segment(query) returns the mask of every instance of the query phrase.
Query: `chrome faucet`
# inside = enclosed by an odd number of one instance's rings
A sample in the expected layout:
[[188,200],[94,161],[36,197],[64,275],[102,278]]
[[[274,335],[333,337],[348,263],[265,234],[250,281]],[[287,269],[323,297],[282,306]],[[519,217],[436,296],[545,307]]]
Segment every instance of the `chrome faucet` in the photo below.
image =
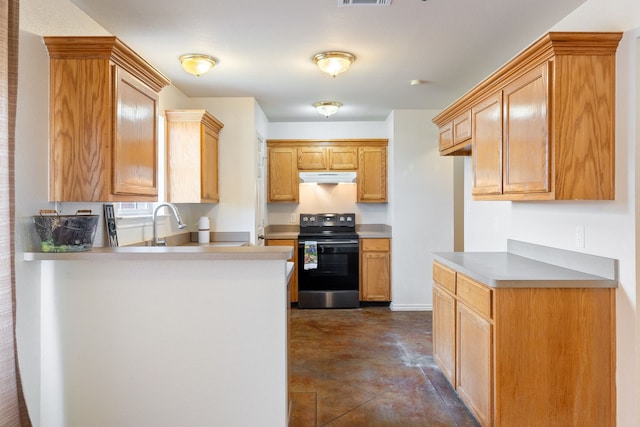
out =
[[155,209],[153,215],[153,246],[166,246],[166,239],[162,239],[158,238],[157,227],[157,214],[159,209],[166,206],[171,210],[177,221],[179,229],[183,229],[187,226],[183,221],[179,212],[177,208],[173,203],[160,203]]

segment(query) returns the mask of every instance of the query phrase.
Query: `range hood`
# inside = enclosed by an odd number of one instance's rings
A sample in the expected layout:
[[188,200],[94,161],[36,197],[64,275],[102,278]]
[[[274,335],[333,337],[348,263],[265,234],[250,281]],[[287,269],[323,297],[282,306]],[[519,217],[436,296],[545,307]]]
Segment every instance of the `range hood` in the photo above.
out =
[[342,172],[325,171],[321,172],[299,172],[300,183],[334,184],[343,183],[356,183],[356,172]]

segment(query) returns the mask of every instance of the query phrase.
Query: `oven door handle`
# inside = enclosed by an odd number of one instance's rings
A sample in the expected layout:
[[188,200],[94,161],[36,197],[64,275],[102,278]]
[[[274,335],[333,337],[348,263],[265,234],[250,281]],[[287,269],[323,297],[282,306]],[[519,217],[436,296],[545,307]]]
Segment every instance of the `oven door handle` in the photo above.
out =
[[[358,242],[360,241],[353,239],[355,240],[334,240],[336,241],[329,240],[315,241],[318,247],[322,246],[331,245],[352,245],[360,243]],[[300,246],[304,246],[305,245],[305,241],[314,241],[312,240],[306,240],[304,241],[299,241],[298,245]]]

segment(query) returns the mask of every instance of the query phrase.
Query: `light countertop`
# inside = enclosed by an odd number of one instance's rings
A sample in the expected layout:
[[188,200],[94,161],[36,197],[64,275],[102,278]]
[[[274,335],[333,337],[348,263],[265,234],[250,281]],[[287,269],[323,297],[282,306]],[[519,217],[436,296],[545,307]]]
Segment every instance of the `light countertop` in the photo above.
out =
[[597,256],[510,240],[507,252],[442,252],[434,253],[436,261],[490,287],[503,288],[614,288],[618,286],[617,260]]
[[257,260],[275,260],[279,259],[286,260],[292,256],[293,249],[285,246],[274,246],[270,247],[258,246],[240,246],[238,242],[215,242],[211,244],[188,243],[178,246],[143,246],[107,247],[95,247],[88,251],[59,253],[37,252],[25,252],[24,261],[41,261],[46,260],[69,261],[79,261],[134,260]]

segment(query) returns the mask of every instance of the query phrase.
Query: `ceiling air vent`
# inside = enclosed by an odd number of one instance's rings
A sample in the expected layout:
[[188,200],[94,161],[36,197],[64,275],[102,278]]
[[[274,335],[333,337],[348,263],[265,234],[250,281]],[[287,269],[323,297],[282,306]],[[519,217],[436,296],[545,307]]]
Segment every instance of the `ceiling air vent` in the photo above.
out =
[[393,0],[337,0],[339,7],[354,6],[389,6]]

